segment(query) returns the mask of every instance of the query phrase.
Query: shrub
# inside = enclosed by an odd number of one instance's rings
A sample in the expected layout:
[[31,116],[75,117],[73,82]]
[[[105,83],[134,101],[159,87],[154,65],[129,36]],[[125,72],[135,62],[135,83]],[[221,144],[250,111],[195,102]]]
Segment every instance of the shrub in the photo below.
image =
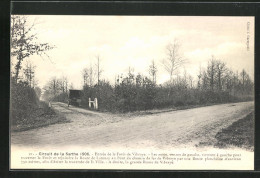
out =
[[20,122],[28,116],[28,114],[32,112],[38,106],[39,100],[34,90],[35,89],[30,88],[26,83],[22,82],[16,83],[12,80],[11,79],[10,92],[10,114],[11,124],[16,124]]
[[66,93],[62,93],[58,95],[53,98],[53,101],[55,101],[67,103],[68,99],[68,94]]
[[105,111],[115,111],[126,112],[140,110],[144,110],[156,108],[174,107],[178,107],[190,105],[201,105],[219,103],[223,103],[241,101],[247,101],[253,98],[249,96],[237,97],[233,96],[229,91],[224,91],[212,90],[208,88],[202,89],[188,88],[187,85],[178,85],[174,83],[170,83],[164,86],[157,86],[150,80],[146,77],[142,76],[139,73],[136,77],[132,74],[129,74],[127,77],[119,79],[122,81],[118,80],[116,86],[112,86],[108,83],[110,82],[102,81],[99,84],[92,87],[88,86],[84,86],[82,98],[82,105],[88,107],[88,98],[95,99],[93,98],[98,97],[99,109]]

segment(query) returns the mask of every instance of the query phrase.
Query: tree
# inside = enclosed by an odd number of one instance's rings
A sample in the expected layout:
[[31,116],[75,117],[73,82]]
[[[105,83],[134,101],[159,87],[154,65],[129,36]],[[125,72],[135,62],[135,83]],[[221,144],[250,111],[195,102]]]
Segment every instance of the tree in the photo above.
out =
[[233,79],[234,79],[234,74],[232,70],[228,69],[226,69],[225,76],[224,75],[225,83],[225,89],[230,93],[228,94],[232,94],[235,95],[234,90],[235,83]]
[[136,77],[136,82],[135,80],[136,84],[136,87],[140,88],[142,86],[143,82],[143,78],[141,74],[139,72],[138,75]]
[[35,68],[37,67],[30,62],[28,61],[27,60],[26,67],[24,70],[25,79],[29,86],[32,88],[35,86],[35,81],[36,83],[35,78]]
[[193,78],[190,74],[188,77],[189,81],[189,84],[190,88],[193,88]]
[[94,84],[96,78],[96,74],[94,70],[93,69],[92,64],[90,64],[90,66],[83,69],[82,74],[83,78],[84,86],[87,85],[91,87],[95,85]]
[[184,87],[186,89],[188,85],[187,78],[188,80],[187,72],[185,68],[184,73],[182,81],[182,84]]
[[87,85],[88,83],[89,77],[89,73],[88,68],[84,68],[82,72],[83,80],[83,86]]
[[35,54],[38,55],[42,56],[44,55],[48,57],[46,51],[48,51],[54,48],[54,46],[52,46],[47,43],[41,43],[37,42],[37,34],[38,33],[34,32],[35,22],[31,24],[29,23],[28,18],[27,16],[12,15],[11,18],[11,57],[16,58],[16,63],[14,67],[15,73],[14,71],[14,76],[15,82],[17,82],[22,63],[24,59]]
[[55,76],[54,78],[52,78],[49,84],[49,89],[50,89],[53,96],[53,97],[57,96],[59,88],[58,89],[59,84],[57,83],[59,83],[58,78],[57,80]]
[[[43,100],[47,101],[51,100],[56,101],[66,102],[67,100],[68,82],[68,81],[67,77],[63,76],[60,78],[58,78],[54,77],[50,79],[44,87],[43,89],[44,91],[42,96]],[[70,88],[73,89],[73,87]]]
[[[49,92],[47,92],[48,94],[52,99],[59,95],[61,92],[62,94],[63,89],[62,88],[62,80],[58,78],[55,77],[51,78],[45,86],[44,89],[44,90]],[[65,87],[64,90],[65,92]]]
[[225,72],[227,71],[226,64],[218,60],[217,60],[215,65],[216,65],[217,82],[218,90],[220,91],[222,90],[222,86],[224,75]]
[[63,93],[67,93],[68,91],[68,81],[67,77],[63,76],[61,80],[62,80],[62,91]]
[[128,70],[128,76],[123,79],[122,82],[128,84],[133,85],[136,81],[135,82],[134,68],[131,68],[129,65]]
[[97,60],[97,65],[96,63],[97,69],[97,84],[99,87],[100,77],[102,72],[103,72],[100,67],[100,56],[98,55],[96,56]]
[[242,86],[242,94],[244,94],[249,93],[253,91],[253,83],[250,78],[246,71],[245,70],[244,68],[240,74],[241,78],[241,82],[240,82]]
[[149,73],[152,77],[152,80],[154,84],[156,84],[156,80],[157,68],[155,64],[155,62],[153,59],[152,62],[150,66],[149,67]]
[[198,81],[197,88],[200,89],[201,89],[201,85],[202,71],[201,66],[200,64],[199,74],[197,75],[198,77]]
[[241,73],[240,74],[241,78],[242,88],[243,94],[245,90],[245,82],[248,78],[248,75],[244,69],[243,69]]
[[95,75],[92,65],[92,63],[88,69],[89,73],[89,85],[91,88],[94,84],[95,79]]
[[207,73],[205,70],[203,70],[202,75],[202,89],[207,90],[209,87],[209,85]]
[[180,46],[179,44],[175,39],[174,43],[171,43],[166,46],[166,52],[167,58],[162,61],[162,63],[165,69],[169,74],[170,78],[171,83],[172,81],[174,72],[182,65],[186,62],[186,58],[185,60],[180,54],[179,52]]
[[214,90],[215,80],[214,80],[216,72],[216,61],[213,55],[210,61],[208,61],[207,72],[207,77],[209,81],[211,91],[212,91]]

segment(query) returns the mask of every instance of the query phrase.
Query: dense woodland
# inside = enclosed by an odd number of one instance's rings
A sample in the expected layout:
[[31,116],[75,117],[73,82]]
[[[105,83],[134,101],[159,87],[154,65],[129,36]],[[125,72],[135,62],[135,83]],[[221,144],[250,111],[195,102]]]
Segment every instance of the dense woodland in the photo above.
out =
[[[124,74],[119,74],[113,83],[102,79],[102,73],[100,56],[96,57],[96,66],[87,66],[82,72],[83,85],[82,92],[82,107],[88,108],[88,98],[98,98],[100,111],[121,112],[127,112],[139,110],[145,110],[157,108],[162,108],[195,105],[202,105],[253,100],[254,96],[254,83],[245,70],[239,71],[233,71],[222,61],[210,56],[206,67],[195,66],[199,71],[195,77],[187,74],[187,72],[177,73],[183,67],[187,61],[179,52],[180,45],[175,40],[173,43],[166,46],[166,58],[161,61],[165,71],[169,73],[169,81],[162,84],[157,84],[158,64],[153,60],[146,69],[149,73],[149,77],[142,74],[135,74],[131,68]],[[34,24],[28,25],[26,17],[20,16],[11,16],[11,57],[12,59],[10,99],[10,115],[12,123],[16,124],[20,122],[39,107],[40,98],[45,101],[54,101],[67,102],[69,89],[73,89],[73,84],[69,82],[66,76],[59,78],[52,77],[42,90],[37,85],[37,81],[35,78],[36,67],[29,60],[24,68],[22,64],[29,57],[35,55],[40,55],[48,58],[47,51],[51,50],[56,47],[45,43],[36,42],[37,34],[31,34]]]

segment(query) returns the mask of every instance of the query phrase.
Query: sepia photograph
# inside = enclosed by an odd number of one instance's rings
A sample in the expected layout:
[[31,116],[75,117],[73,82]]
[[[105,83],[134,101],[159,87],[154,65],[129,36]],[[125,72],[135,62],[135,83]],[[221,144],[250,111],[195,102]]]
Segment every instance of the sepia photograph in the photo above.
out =
[[253,16],[147,16],[63,15],[11,15],[10,28],[10,117],[10,169],[63,169],[170,170],[254,170],[255,99],[254,88],[255,20]]

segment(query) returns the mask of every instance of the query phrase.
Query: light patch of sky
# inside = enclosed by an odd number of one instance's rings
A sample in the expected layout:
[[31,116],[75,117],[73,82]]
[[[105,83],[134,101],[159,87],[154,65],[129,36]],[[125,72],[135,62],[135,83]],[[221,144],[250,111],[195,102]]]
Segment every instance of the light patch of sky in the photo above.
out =
[[[113,85],[115,76],[123,73],[127,73],[129,67],[134,68],[134,72],[149,75],[148,70],[152,60],[155,60],[159,70],[157,80],[160,84],[170,79],[161,62],[166,56],[166,45],[177,39],[181,45],[180,52],[188,61],[176,74],[181,74],[185,70],[196,79],[200,65],[205,68],[212,55],[226,63],[229,68],[240,71],[245,68],[252,78],[254,74],[254,17],[196,17],[152,16],[42,16],[29,16],[30,20],[36,19],[37,24],[34,31],[38,33],[38,41],[47,42],[57,47],[48,52],[50,59],[37,56],[31,56],[29,60],[33,62],[36,66],[36,77],[41,88],[53,77],[59,78],[65,75],[75,88],[81,88],[83,83],[82,74],[83,69],[91,65],[95,67],[97,54],[101,59],[101,67],[103,71],[101,78],[110,81]],[[249,46],[250,51],[247,51],[247,35],[248,31],[250,35]],[[250,22],[250,27],[247,31],[247,23]]]

